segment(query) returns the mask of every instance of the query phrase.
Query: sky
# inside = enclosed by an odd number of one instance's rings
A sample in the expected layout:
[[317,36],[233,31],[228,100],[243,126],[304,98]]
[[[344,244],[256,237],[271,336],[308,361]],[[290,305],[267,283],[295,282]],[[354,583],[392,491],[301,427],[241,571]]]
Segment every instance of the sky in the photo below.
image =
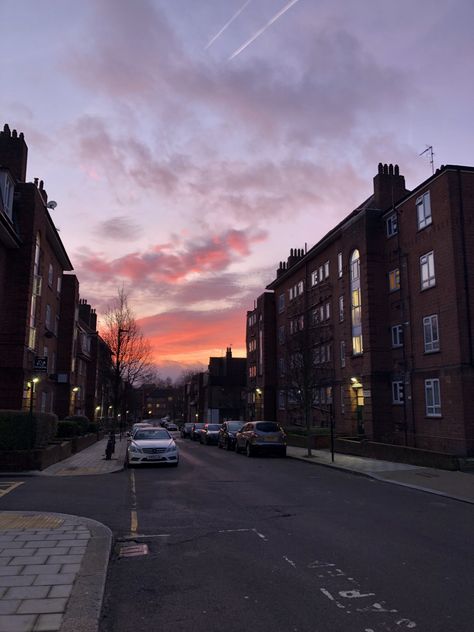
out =
[[432,174],[427,146],[433,146],[435,168],[445,164],[473,165],[474,104],[474,3],[470,0],[401,0],[391,3],[369,0],[48,0],[0,0],[0,82],[0,123],[24,132],[29,151],[27,179],[42,178],[50,199],[58,203],[51,213],[80,281],[80,294],[102,315],[123,286],[163,376],[177,377],[182,370],[206,367],[210,356],[221,356],[230,345],[235,356],[245,356],[245,313],[273,279],[279,262],[288,258],[290,248],[309,248],[371,193],[378,162],[398,164],[410,190]]

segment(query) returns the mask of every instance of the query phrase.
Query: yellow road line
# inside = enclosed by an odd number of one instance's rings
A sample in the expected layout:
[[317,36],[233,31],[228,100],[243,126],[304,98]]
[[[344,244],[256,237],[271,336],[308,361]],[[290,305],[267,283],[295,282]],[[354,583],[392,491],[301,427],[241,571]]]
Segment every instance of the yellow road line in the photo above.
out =
[[134,470],[129,470],[130,474],[131,496],[131,520],[130,535],[135,536],[138,532],[138,522],[137,507],[136,492],[135,475]]
[[0,498],[12,491],[24,483],[24,481],[20,482],[10,482],[6,481],[0,483]]

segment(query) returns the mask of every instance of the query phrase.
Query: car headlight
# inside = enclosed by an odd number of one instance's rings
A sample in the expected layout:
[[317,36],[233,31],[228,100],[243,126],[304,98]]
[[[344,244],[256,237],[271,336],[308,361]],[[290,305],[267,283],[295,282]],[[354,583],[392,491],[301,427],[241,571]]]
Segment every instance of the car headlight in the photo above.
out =
[[133,444],[131,444],[129,448],[130,450],[130,452],[139,453],[143,452],[142,451],[137,445]]
[[172,452],[176,452],[176,445],[172,445],[168,447],[166,451],[168,453]]

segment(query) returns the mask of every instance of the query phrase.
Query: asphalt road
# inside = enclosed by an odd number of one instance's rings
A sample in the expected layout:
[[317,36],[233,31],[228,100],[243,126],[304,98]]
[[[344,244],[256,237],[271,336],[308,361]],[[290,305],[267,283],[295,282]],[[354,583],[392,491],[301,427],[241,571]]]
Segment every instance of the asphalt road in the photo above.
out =
[[[57,511],[87,516],[107,524],[113,530],[117,544],[110,566],[100,632],[133,632],[168,630],[175,632],[242,632],[249,630],[272,632],[379,632],[414,630],[430,632],[471,632],[474,624],[473,556],[474,508],[470,505],[289,459],[251,458],[181,440],[181,460],[179,468],[141,468],[101,477],[33,478],[2,499],[0,508]],[[119,557],[120,548],[134,544],[147,544],[148,554],[136,557]]]

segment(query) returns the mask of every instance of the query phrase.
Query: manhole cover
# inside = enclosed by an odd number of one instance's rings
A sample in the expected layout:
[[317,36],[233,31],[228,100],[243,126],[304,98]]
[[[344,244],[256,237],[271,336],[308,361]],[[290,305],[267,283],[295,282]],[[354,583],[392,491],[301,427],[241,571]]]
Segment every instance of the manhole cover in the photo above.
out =
[[147,544],[138,544],[136,545],[127,545],[120,547],[119,552],[119,557],[131,557],[147,555],[149,551]]
[[42,529],[53,528],[51,529],[59,528],[64,523],[64,519],[46,515],[32,515],[10,514],[0,515],[0,529]]

